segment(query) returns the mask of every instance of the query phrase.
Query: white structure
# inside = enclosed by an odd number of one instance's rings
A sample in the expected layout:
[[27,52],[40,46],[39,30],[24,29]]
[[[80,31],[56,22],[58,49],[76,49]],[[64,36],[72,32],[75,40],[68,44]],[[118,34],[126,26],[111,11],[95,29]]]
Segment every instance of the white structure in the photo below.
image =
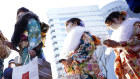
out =
[[120,10],[126,10],[127,7],[125,6],[123,1],[116,1],[114,2],[113,2],[107,5],[101,9],[97,8],[99,7],[95,5],[96,6],[84,6],[78,7],[64,8],[54,9],[50,9],[48,12],[48,18],[50,27],[50,31],[52,42],[54,53],[55,60],[58,76],[59,79],[64,73],[63,68],[62,70],[62,65],[57,61],[59,61],[59,57],[61,52],[64,39],[66,36],[65,28],[65,24],[66,20],[67,20],[74,17],[80,18],[84,23],[87,28],[92,31],[93,34],[102,38],[103,36],[103,38],[107,36],[108,38],[109,34],[104,23],[105,18],[110,12]]

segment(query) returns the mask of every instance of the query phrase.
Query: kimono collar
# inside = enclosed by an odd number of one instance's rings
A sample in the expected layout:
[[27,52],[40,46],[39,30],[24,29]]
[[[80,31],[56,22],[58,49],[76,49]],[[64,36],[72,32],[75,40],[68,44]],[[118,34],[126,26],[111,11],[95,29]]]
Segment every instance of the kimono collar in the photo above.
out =
[[65,56],[64,55],[64,54],[67,55],[66,52],[68,53],[69,52],[75,51],[79,45],[80,44],[80,40],[84,32],[91,32],[89,30],[84,27],[78,26],[74,26],[76,27],[73,27],[71,31],[67,34],[67,36],[64,41],[62,51],[60,58]]

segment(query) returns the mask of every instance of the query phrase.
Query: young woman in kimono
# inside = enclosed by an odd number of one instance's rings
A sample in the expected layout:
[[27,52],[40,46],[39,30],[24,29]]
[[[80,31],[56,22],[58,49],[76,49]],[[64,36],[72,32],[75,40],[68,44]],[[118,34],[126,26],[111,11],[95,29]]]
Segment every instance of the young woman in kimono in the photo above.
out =
[[11,42],[6,42],[7,46],[8,44],[11,49],[16,49],[17,45],[18,46],[20,50],[19,54],[21,55],[22,59],[22,64],[25,64],[29,62],[29,59],[31,59],[35,57],[36,56],[45,60],[45,59],[42,49],[43,44],[42,42],[41,31],[40,22],[38,16],[32,12],[27,9],[23,7],[22,7],[18,9],[17,14],[17,23],[16,21],[14,32],[12,37]]
[[94,55],[93,54],[96,49],[96,45],[99,44],[100,44],[100,40],[91,34],[89,30],[86,29],[83,23],[80,19],[76,18],[73,18],[69,19],[66,23],[66,31],[68,34],[64,42],[63,51],[62,55],[61,53],[61,58],[60,62],[62,62],[64,66],[65,70],[68,75],[74,74],[78,74],[83,76],[84,78],[85,79],[104,79],[103,75],[100,70],[99,66]]
[[134,18],[127,18],[127,13],[123,11],[119,12],[113,12],[106,18],[105,23],[106,24],[108,28],[112,29],[114,32],[112,34],[111,39],[105,40],[104,43],[107,47],[114,48],[115,50],[116,59],[115,60],[115,72],[116,76],[120,79],[140,79],[140,19]]

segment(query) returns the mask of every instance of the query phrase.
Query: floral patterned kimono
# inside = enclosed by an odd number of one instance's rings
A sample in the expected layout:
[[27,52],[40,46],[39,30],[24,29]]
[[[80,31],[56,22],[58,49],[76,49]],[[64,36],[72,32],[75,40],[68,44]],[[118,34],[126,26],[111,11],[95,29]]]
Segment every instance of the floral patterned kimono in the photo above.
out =
[[30,58],[29,56],[28,58],[29,54],[28,51],[36,49],[36,51],[35,51],[37,56],[40,58],[44,59],[45,61],[45,59],[42,49],[42,45],[39,45],[42,43],[41,38],[41,29],[39,23],[39,22],[32,18],[32,20],[31,18],[28,22],[28,27],[27,25],[26,29],[22,35],[21,33],[21,40],[20,38],[19,48],[21,49],[20,53],[22,58],[22,64],[27,64],[29,62]]
[[118,78],[121,79],[140,79],[140,20],[139,22],[135,22],[133,28],[133,32],[129,40],[127,41],[121,41],[120,44],[122,46],[120,50],[118,51],[119,50],[115,49],[116,56],[115,65],[115,72]]
[[95,42],[92,36],[89,32],[84,32],[82,35],[81,40],[80,38],[80,43],[76,50],[75,49],[74,53],[70,53],[69,52],[68,57],[71,56],[73,60],[72,64],[70,65],[72,66],[67,66],[66,64],[65,69],[66,73],[70,75],[73,74],[79,74],[85,77],[83,78],[86,79],[104,79],[103,74],[101,72],[98,64],[95,57],[94,58],[93,52],[95,51],[96,47]]

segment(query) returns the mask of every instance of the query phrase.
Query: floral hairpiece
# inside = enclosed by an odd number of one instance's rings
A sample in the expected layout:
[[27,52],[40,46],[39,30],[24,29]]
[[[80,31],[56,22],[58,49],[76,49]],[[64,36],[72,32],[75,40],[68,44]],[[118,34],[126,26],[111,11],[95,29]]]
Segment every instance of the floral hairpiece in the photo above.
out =
[[85,26],[83,22],[84,21],[80,21],[80,26],[84,27]]
[[125,19],[129,17],[127,13],[128,12],[122,11],[120,13]]
[[128,14],[124,11],[122,11],[119,13],[123,15],[124,16]]

